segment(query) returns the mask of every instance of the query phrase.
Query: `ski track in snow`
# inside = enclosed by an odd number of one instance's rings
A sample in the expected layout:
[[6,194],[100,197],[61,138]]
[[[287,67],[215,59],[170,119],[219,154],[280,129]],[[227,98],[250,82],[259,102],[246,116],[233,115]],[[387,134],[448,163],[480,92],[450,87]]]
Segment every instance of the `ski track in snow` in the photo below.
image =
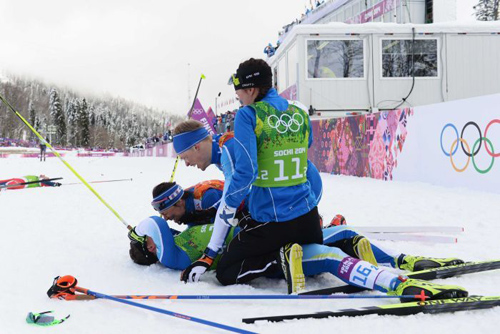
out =
[[[0,333],[32,333],[37,330],[25,323],[26,313],[54,310],[57,318],[72,314],[65,323],[45,330],[55,333],[202,333],[225,332],[214,328],[106,300],[68,302],[48,299],[46,293],[55,276],[71,274],[78,279],[78,285],[105,294],[283,294],[287,288],[283,280],[259,279],[249,285],[221,287],[212,273],[205,274],[199,284],[184,284],[179,281],[180,272],[167,269],[159,265],[144,267],[136,265],[129,259],[127,229],[84,185],[63,186],[59,188],[39,188],[0,192],[2,242],[0,246],[2,269],[0,276]],[[370,179],[322,174],[325,191],[319,207],[326,224],[336,213],[343,213],[349,225],[457,225],[466,227],[457,244],[428,244],[409,242],[373,241],[377,244],[405,253],[429,256],[457,256],[467,260],[500,259],[500,248],[498,244],[500,213],[500,195],[457,188],[451,189],[420,183],[388,182]],[[495,333],[500,308],[438,315],[419,315],[402,317],[380,316],[291,321],[276,323],[259,322],[253,325],[242,324],[241,319],[245,317],[315,312],[395,302],[388,300],[271,300],[264,301],[151,300],[142,303],[180,313],[260,333],[422,333]],[[70,158],[66,159],[87,181],[133,178],[132,182],[93,184],[99,194],[131,225],[155,213],[150,205],[152,188],[158,183],[169,179],[175,160],[170,158]],[[63,183],[78,182],[77,178],[56,158],[48,158],[44,164],[35,159],[9,158],[0,160],[0,178],[39,174],[55,177],[64,177]],[[472,294],[499,295],[497,283],[500,279],[500,270],[437,281],[442,283],[462,285]],[[175,176],[178,183],[186,187],[203,180],[224,177],[214,166],[203,172],[180,163]],[[329,273],[306,279],[308,290],[342,284]]]

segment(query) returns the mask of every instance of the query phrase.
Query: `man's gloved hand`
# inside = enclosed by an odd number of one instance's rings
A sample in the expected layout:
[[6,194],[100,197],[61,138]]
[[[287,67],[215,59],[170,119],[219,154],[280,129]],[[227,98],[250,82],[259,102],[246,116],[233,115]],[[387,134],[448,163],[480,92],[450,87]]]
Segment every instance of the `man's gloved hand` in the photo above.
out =
[[53,185],[56,187],[60,187],[62,184],[58,182],[53,182]]
[[201,258],[194,262],[183,271],[180,278],[184,283],[191,282],[198,282],[200,278],[210,267],[214,261],[214,259],[206,254],[204,254]]
[[137,227],[135,227],[128,231],[128,236],[131,241],[135,241],[140,243],[143,244],[146,242],[146,238],[145,236],[141,236],[136,233],[135,228]]

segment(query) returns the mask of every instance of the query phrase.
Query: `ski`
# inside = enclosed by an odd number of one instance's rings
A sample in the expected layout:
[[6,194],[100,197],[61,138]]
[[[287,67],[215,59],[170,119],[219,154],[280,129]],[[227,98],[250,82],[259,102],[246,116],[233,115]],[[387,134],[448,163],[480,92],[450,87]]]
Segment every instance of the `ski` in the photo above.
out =
[[0,189],[15,187],[20,186],[28,185],[38,183],[48,182],[55,181],[63,179],[62,177],[58,177],[56,178],[52,178],[34,181],[33,181],[18,183],[2,185],[0,185]]
[[[480,272],[498,269],[500,269],[500,260],[490,260],[484,261],[468,262],[461,264],[430,269],[408,273],[406,276],[417,279],[427,280],[440,279]],[[336,287],[314,290],[302,293],[299,295],[316,295],[340,293],[354,293],[364,291],[366,289],[350,285],[345,285]]]
[[429,232],[440,233],[447,233],[451,234],[464,232],[464,228],[457,226],[352,226],[355,230],[360,232],[377,233],[425,233]]
[[409,273],[407,276],[411,278],[426,280],[441,279],[446,278],[479,272],[488,271],[498,269],[500,269],[500,260],[489,260],[487,261],[482,261],[468,262],[461,264],[456,265],[430,269]]
[[318,319],[332,317],[341,317],[345,316],[350,317],[360,316],[373,314],[382,315],[392,315],[401,316],[412,315],[420,313],[428,314],[447,313],[460,311],[484,309],[492,308],[496,306],[500,306],[500,296],[468,296],[470,297],[432,300],[421,302],[415,302],[366,307],[336,310],[338,311],[327,311],[315,313],[258,317],[241,319],[245,323],[253,323],[257,321],[267,321],[276,322],[294,319],[304,319],[313,318]]
[[423,235],[411,234],[389,233],[383,232],[385,233],[379,233],[363,232],[363,235],[371,239],[383,240],[398,241],[411,241],[418,242],[441,243],[457,243],[457,237],[441,236],[435,236]]

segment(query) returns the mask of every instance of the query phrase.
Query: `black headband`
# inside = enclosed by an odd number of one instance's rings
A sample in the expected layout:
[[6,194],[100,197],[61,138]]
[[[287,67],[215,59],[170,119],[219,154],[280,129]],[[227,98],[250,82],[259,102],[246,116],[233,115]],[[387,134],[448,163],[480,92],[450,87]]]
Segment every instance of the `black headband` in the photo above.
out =
[[233,74],[230,81],[234,86],[235,90],[238,90],[247,88],[268,86],[272,86],[272,74],[270,68],[255,68],[254,66],[241,69],[241,65],[236,72],[236,74]]

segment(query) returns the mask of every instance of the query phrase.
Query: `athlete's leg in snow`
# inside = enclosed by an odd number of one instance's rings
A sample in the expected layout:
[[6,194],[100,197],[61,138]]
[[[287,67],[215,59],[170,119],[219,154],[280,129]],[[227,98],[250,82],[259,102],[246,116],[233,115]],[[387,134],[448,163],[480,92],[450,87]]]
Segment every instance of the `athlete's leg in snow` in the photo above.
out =
[[[313,275],[325,272],[329,272],[349,284],[369,289],[378,290],[394,296],[409,295],[418,295],[422,292],[431,299],[452,298],[466,297],[468,293],[465,289],[459,286],[449,285],[444,285],[398,276],[385,270],[364,261],[350,257],[337,248],[320,245],[303,245],[303,270],[305,275]],[[403,299],[403,301],[407,301],[416,300],[417,298]]]
[[[386,266],[411,271],[416,271],[445,266],[463,263],[463,260],[456,258],[433,258],[409,255],[388,250],[370,241],[372,251],[378,265]],[[342,225],[329,227],[322,230],[323,234],[324,244],[330,246],[339,248],[349,255],[356,258],[360,258],[360,252],[356,249],[359,244],[359,235],[353,227]]]
[[394,255],[374,245],[365,237],[357,233],[353,227],[343,225],[339,226],[332,226],[322,230],[324,243],[326,245],[339,248],[350,256],[364,260],[376,265],[395,266],[395,256],[399,256],[399,254]]
[[338,248],[324,245],[303,245],[303,271],[306,276],[314,275],[325,272],[329,272],[343,281],[349,284],[364,288],[386,292],[394,290],[400,282],[397,275],[364,261],[349,256]]

